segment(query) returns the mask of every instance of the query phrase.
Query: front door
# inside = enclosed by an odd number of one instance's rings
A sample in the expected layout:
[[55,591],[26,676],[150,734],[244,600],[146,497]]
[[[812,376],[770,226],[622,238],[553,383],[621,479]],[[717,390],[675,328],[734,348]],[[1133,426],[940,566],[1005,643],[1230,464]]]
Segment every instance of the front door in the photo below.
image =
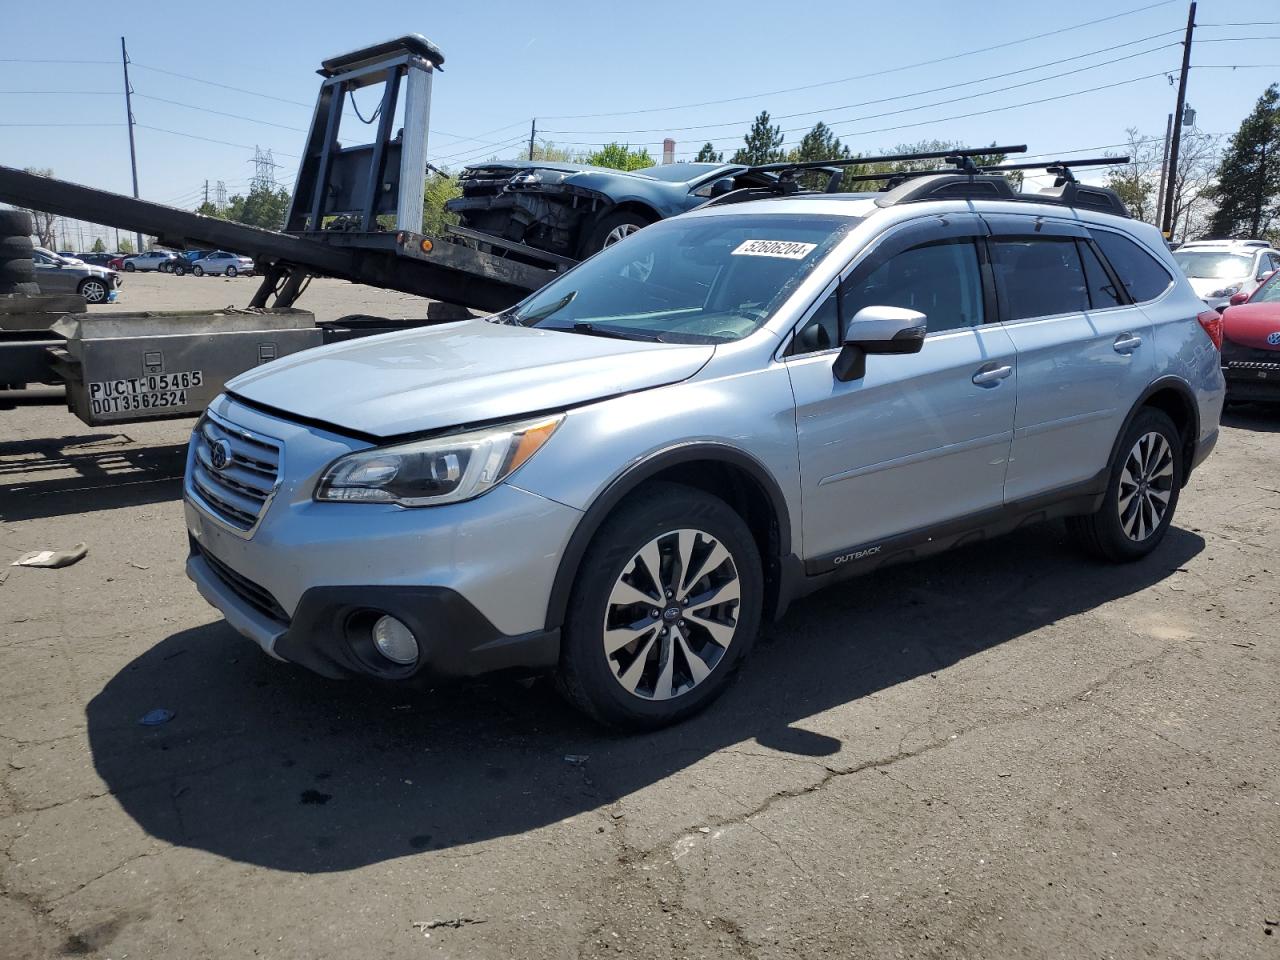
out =
[[[941,523],[1000,507],[1014,420],[1018,364],[1012,340],[1000,325],[986,322],[995,309],[983,280],[982,255],[977,242],[985,229],[978,217],[950,215],[909,222],[886,235],[848,274],[799,329],[786,358],[795,397],[803,505],[803,552],[809,574],[821,573],[854,560],[875,556],[886,537],[924,532]],[[903,306],[926,314],[929,332],[919,354],[867,356],[865,377],[848,382],[838,381],[831,371],[844,330],[860,308],[873,305]]]
[[37,251],[33,253],[35,272],[35,278],[42,294],[76,293],[77,275],[60,262]]

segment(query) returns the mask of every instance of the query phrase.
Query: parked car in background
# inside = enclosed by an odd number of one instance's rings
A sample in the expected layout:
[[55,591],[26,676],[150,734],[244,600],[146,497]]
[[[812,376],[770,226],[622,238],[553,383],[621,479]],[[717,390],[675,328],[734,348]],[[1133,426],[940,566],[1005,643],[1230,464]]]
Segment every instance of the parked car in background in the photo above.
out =
[[79,255],[72,251],[58,251],[57,255],[66,261],[75,263],[84,262]]
[[196,261],[208,256],[215,251],[207,250],[189,250],[178,254],[174,261],[169,265],[168,272],[181,276],[191,272],[192,266]]
[[458,179],[464,195],[446,202],[445,208],[459,215],[463,226],[562,256],[583,259],[651,223],[693,209],[720,192],[773,182],[773,175],[750,171],[746,166],[717,163],[685,163],[660,165],[629,172],[581,164],[540,161],[501,161],[466,167]]
[[252,274],[254,270],[254,262],[251,258],[224,251],[214,251],[194,261],[191,266],[191,272],[196,276],[202,276],[207,274],[231,277]]
[[113,254],[107,265],[108,268],[119,271],[124,269],[124,262],[128,257],[133,255],[119,253]]
[[73,261],[51,251],[37,247],[33,251],[36,280],[42,293],[50,294],[67,293],[76,293],[82,296],[87,304],[99,304],[116,300],[120,284],[119,272],[77,260]]
[[1273,249],[1266,240],[1203,240],[1183,243],[1173,254],[1175,260],[1191,282],[1192,287],[1207,305],[1221,311],[1227,307],[1231,297],[1241,293],[1251,294],[1269,274],[1280,268],[1280,250]]
[[1250,294],[1238,293],[1231,297],[1230,304],[1222,315],[1223,332],[1222,363],[1227,386],[1227,398],[1232,401],[1267,401],[1280,402],[1280,272],[1275,272]]
[[176,255],[169,251],[153,250],[125,258],[123,262],[123,269],[127,272],[159,270],[164,265],[175,259]]
[[115,255],[108,253],[98,253],[89,252],[76,254],[76,258],[85,263],[103,267],[109,267],[112,260],[115,259]]

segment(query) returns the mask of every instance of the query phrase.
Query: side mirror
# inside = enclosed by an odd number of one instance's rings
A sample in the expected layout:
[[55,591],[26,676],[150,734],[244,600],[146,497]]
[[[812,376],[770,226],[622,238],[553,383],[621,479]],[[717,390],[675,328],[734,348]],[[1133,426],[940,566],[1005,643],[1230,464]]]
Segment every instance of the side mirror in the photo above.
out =
[[1249,300],[1250,294],[1245,292],[1240,292],[1231,296],[1228,304],[1234,306],[1243,304]]
[[849,322],[844,338],[842,349],[833,366],[833,373],[837,380],[844,382],[860,379],[866,374],[866,354],[907,354],[920,352],[927,330],[927,318],[925,314],[905,308],[889,306],[869,306],[860,309]]
[[728,177],[718,179],[713,182],[709,195],[710,198],[715,198],[731,192],[734,188],[734,180]]

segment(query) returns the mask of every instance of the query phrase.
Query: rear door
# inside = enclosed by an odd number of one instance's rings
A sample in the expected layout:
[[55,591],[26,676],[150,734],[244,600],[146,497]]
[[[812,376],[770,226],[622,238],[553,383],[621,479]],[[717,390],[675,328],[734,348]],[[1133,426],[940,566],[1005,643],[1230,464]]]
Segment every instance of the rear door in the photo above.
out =
[[1004,497],[1010,503],[1097,480],[1108,464],[1114,441],[1131,408],[1151,380],[1154,368],[1151,323],[1108,268],[1085,228],[1078,222],[1015,214],[985,215],[991,234],[989,240],[1002,324],[1016,347],[1018,359],[1018,401]]
[[[803,506],[803,548],[807,571],[813,575],[878,553],[886,537],[920,533],[941,523],[999,507],[1015,412],[1016,366],[1013,342],[999,323],[983,323],[994,312],[994,299],[988,296],[980,239],[986,229],[976,215],[950,215],[912,221],[884,234],[801,323],[785,357],[795,398]],[[832,374],[844,330],[860,308],[875,305],[907,307],[927,314],[928,333],[919,354],[867,356],[865,377],[843,383]]]

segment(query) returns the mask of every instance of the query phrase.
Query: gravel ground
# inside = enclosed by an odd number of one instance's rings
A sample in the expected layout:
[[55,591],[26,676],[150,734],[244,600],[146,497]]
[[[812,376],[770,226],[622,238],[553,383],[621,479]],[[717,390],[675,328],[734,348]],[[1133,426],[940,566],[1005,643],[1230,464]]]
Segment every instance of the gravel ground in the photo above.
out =
[[[0,566],[0,757],[0,954],[7,960],[50,957],[595,957],[1280,958],[1280,639],[1274,586],[1280,551],[1280,414],[1248,407],[1230,417],[1217,452],[1190,482],[1165,545],[1147,560],[1123,568],[1098,565],[1072,550],[1057,523],[838,586],[799,604],[766,634],[732,690],[706,713],[675,729],[629,739],[603,734],[563,706],[543,684],[475,683],[418,693],[324,680],[268,659],[225,626],[185,579],[179,476],[188,421],[91,430],[53,406],[0,414],[0,558],[85,541],[89,556],[60,571]],[[247,293],[250,282],[143,276],[126,285],[189,285]],[[157,706],[176,713],[166,725],[144,728],[137,719]]]

